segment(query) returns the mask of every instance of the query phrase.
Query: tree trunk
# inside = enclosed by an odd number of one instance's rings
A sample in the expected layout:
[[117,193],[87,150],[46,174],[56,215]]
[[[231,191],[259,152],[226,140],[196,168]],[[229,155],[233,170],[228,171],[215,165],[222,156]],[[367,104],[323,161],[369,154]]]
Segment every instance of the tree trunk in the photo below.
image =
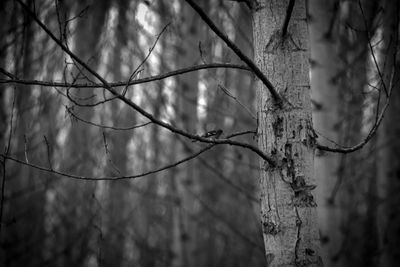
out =
[[[121,181],[111,181],[106,184],[106,190],[107,200],[105,204],[105,214],[100,215],[104,217],[104,226],[105,230],[102,237],[101,258],[99,265],[104,267],[113,266],[124,266],[126,258],[125,251],[125,246],[128,238],[125,235],[128,228],[127,218],[129,198],[129,186],[131,181],[123,180]],[[108,164],[105,168],[105,175],[110,176],[127,175],[128,171],[128,151],[129,143],[132,132],[128,131],[103,131],[107,138],[109,153],[105,156]],[[118,4],[117,26],[115,32],[115,37],[118,41],[113,48],[113,54],[110,71],[112,72],[114,80],[119,81],[123,79],[120,67],[123,47],[127,44],[124,40],[126,34],[125,30],[125,26],[128,22],[126,10],[130,9],[128,1],[120,1]],[[136,121],[136,115],[132,114],[127,106],[120,106],[120,101],[113,101],[110,105],[111,111],[104,115],[107,122],[104,124],[111,124],[118,126],[134,125]],[[136,11],[134,6],[132,12]]]
[[[340,120],[338,111],[339,107],[338,84],[333,80],[339,70],[340,60],[337,54],[336,44],[337,34],[336,27],[333,27],[332,23],[338,11],[335,6],[335,1],[328,1],[310,0],[308,4],[309,8],[309,19],[311,60],[312,66],[311,79],[312,97],[315,102],[313,110],[313,119],[314,127],[319,136],[318,140],[320,144],[328,145],[332,145],[331,141],[339,142],[338,124]],[[315,176],[318,181],[317,195],[319,226],[323,248],[321,252],[325,266],[334,266],[333,255],[339,250],[341,238],[340,227],[340,208],[329,200],[331,194],[335,187],[335,183],[338,179],[339,155],[332,153],[323,153],[323,151],[318,151],[315,160],[314,168]]]
[[[196,178],[196,163],[190,160],[184,168],[174,171],[174,176],[171,182],[171,188],[179,205],[173,209],[173,238],[172,242],[174,257],[171,265],[175,267],[188,266],[196,266],[198,258],[196,251],[199,245],[197,236],[198,232],[195,223],[191,220],[191,216],[196,216],[195,202],[188,192],[188,189],[196,191],[199,182]],[[177,119],[180,123],[181,127],[189,132],[196,133],[197,120],[197,101],[199,74],[198,72],[193,72],[177,77],[177,93],[175,101],[175,107]],[[196,51],[201,32],[198,27],[199,19],[193,10],[189,6],[185,4],[181,6],[181,13],[182,27],[179,33],[180,34],[179,41],[182,44],[176,52],[176,60],[178,67],[183,67],[190,66],[196,63],[196,57],[193,56]],[[186,157],[190,155],[190,151],[179,142],[173,141],[171,145],[177,145],[171,149],[177,151],[180,157]]]
[[253,27],[254,49],[256,63],[277,89],[284,99],[282,108],[278,107],[274,102],[265,86],[258,81],[257,91],[258,140],[259,147],[266,153],[274,158],[276,165],[271,167],[265,162],[260,162],[261,190],[261,217],[267,261],[268,266],[319,266],[323,264],[319,255],[319,239],[318,235],[316,203],[312,191],[316,186],[313,171],[313,158],[315,138],[312,128],[308,55],[308,37],[305,1],[296,1],[289,24],[288,33],[285,37],[281,37],[281,31],[289,1],[271,1],[263,0],[254,12],[254,22]]
[[[399,250],[400,240],[400,212],[399,203],[400,199],[399,195],[400,185],[400,143],[398,139],[400,135],[400,126],[398,122],[400,121],[400,87],[398,84],[394,86],[388,109],[380,130],[379,137],[379,143],[378,174],[379,196],[382,201],[382,206],[379,207],[378,220],[378,225],[380,237],[380,266],[397,266],[400,261],[400,254]],[[384,12],[382,42],[383,40],[382,56],[385,60],[382,63],[381,69],[383,74],[383,81],[389,88],[393,68],[396,68],[393,81],[398,83],[400,76],[399,70],[400,58],[398,54],[396,59],[396,44],[398,47],[399,38],[398,33],[399,25],[398,16],[400,7],[398,2],[386,0],[382,3],[382,8]],[[382,96],[385,93],[381,92]]]

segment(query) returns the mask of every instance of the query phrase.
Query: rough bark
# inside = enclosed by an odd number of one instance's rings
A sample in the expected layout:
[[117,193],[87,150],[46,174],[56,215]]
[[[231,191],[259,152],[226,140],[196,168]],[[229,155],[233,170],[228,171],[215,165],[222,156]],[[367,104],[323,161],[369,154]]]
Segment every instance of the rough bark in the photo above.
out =
[[267,262],[268,266],[320,266],[319,245],[316,204],[313,190],[316,184],[313,172],[313,157],[315,141],[315,135],[312,129],[308,53],[308,37],[305,1],[296,1],[290,21],[287,35],[282,37],[281,31],[289,1],[268,1],[264,0],[255,10],[253,29],[255,59],[257,64],[278,90],[284,99],[283,107],[276,105],[265,87],[258,81],[257,91],[258,127],[258,143],[260,148],[275,159],[276,165],[272,166],[264,162],[260,162],[261,190],[261,219],[263,230]]

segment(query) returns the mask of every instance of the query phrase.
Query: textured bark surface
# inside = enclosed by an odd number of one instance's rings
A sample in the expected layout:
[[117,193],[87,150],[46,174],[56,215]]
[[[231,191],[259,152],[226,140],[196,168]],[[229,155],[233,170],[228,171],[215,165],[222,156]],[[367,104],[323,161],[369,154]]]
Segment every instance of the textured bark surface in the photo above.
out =
[[[311,81],[312,97],[315,102],[313,110],[313,120],[314,128],[319,136],[318,142],[329,146],[333,144],[330,141],[339,142],[338,123],[340,123],[339,112],[339,93],[338,83],[334,81],[335,77],[340,70],[340,60],[337,54],[336,43],[337,37],[337,31],[332,25],[332,20],[335,15],[335,1],[329,1],[311,0],[308,2],[309,10],[310,49],[311,51]],[[333,256],[340,248],[341,237],[340,224],[340,211],[339,206],[329,201],[338,179],[338,172],[340,155],[333,153],[324,153],[321,151],[317,151],[314,164],[315,176],[318,181],[318,185],[316,192],[318,207],[319,229],[321,233],[322,248],[321,253],[325,266],[339,266],[339,261],[332,261]]]
[[268,154],[273,156],[277,164],[273,167],[261,161],[261,212],[265,247],[268,266],[318,266],[322,265],[319,253],[319,241],[317,223],[316,203],[313,195],[316,184],[313,172],[313,157],[315,141],[315,135],[312,129],[309,72],[308,33],[307,29],[305,1],[296,1],[290,22],[287,35],[282,39],[280,32],[285,18],[288,1],[265,1],[260,2],[254,13],[253,31],[256,63],[277,89],[284,99],[283,107],[278,107],[274,102],[265,86],[259,82],[257,87],[258,111],[258,143],[260,148]]

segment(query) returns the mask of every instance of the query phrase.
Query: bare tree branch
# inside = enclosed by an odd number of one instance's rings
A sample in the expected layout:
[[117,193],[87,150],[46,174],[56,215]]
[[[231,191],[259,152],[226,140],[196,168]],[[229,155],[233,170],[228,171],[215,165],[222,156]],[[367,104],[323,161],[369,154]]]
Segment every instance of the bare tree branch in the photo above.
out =
[[389,105],[390,101],[390,98],[392,94],[393,84],[394,86],[393,80],[395,76],[395,69],[393,69],[391,79],[388,95],[385,104],[376,121],[363,141],[351,147],[346,147],[340,146],[334,147],[330,147],[319,144],[316,145],[317,148],[324,151],[339,153],[347,154],[358,150],[364,147],[372,138],[375,134],[381,123],[384,117],[385,113],[386,110]]
[[[377,112],[374,124],[367,135],[364,140],[357,144],[351,147],[344,147],[336,144],[336,147],[330,147],[322,145],[317,143],[316,147],[321,150],[331,152],[344,154],[353,152],[363,148],[372,138],[375,134],[381,123],[384,117],[386,109],[389,105],[393,89],[396,85],[398,81],[393,81],[397,71],[396,66],[393,67],[391,75],[389,82],[389,85],[386,85],[381,72],[377,61],[375,55],[371,41],[371,37],[369,31],[367,30],[366,35],[367,33],[368,44],[373,60],[374,64],[384,91],[386,96],[386,102],[379,114],[380,94],[380,90],[379,93],[377,108]],[[362,7],[361,1],[358,2],[366,29],[368,29],[368,24]],[[396,49],[393,56],[394,58],[394,63],[397,56],[397,51]],[[393,44],[396,48],[397,44],[397,40]]]
[[80,117],[74,113],[70,107],[65,107],[67,112],[71,116],[75,119],[87,124],[104,129],[108,129],[120,131],[127,131],[143,127],[148,125],[152,123],[153,122],[148,122],[131,126],[129,127],[123,127],[109,126],[96,123],[86,120]]
[[[246,66],[227,63],[212,63],[208,64],[203,64],[184,68],[153,76],[132,80],[115,82],[111,82],[108,84],[112,87],[123,87],[152,82],[183,74],[196,71],[205,69],[224,68],[240,69],[250,71],[251,69]],[[27,80],[21,79],[1,68],[0,67],[0,72],[9,77],[11,79],[0,79],[0,83],[10,83],[32,85],[38,85],[48,87],[73,88],[105,88],[103,83],[70,83],[51,81],[31,80]]]
[[45,172],[50,173],[64,177],[73,179],[77,180],[96,181],[112,181],[123,180],[134,179],[146,176],[166,170],[177,166],[194,158],[217,145],[215,144],[210,144],[190,156],[178,161],[164,166],[157,169],[145,172],[138,174],[126,176],[120,176],[98,177],[90,177],[78,175],[71,174],[55,170],[31,163],[28,163],[11,156],[1,153],[0,155],[4,158],[29,167]]
[[234,53],[244,62],[245,62],[254,73],[263,83],[267,87],[276,103],[280,106],[283,104],[283,100],[272,84],[252,60],[248,57],[231,41],[227,35],[222,32],[199,6],[192,0],[185,0],[200,16],[207,25],[213,30],[216,35],[222,39],[229,48],[231,48]]
[[227,144],[246,148],[256,153],[267,162],[270,166],[275,166],[275,161],[258,148],[247,143],[243,143],[231,140],[225,139],[210,139],[201,137],[197,135],[191,134],[175,127],[168,123],[156,118],[150,113],[145,110],[133,102],[117,92],[106,80],[71,51],[56,37],[54,35],[37,17],[21,0],[16,0],[35,21],[61,49],[90,73],[95,77],[102,83],[104,88],[126,104],[154,123],[176,134],[178,134],[188,138],[206,143],[215,144]]

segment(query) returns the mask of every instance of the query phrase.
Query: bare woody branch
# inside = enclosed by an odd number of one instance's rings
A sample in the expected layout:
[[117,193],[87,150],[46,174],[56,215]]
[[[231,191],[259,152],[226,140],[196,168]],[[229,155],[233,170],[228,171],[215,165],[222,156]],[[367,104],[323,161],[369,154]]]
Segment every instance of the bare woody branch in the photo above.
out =
[[[351,147],[346,147],[338,145],[334,147],[325,146],[317,143],[316,147],[321,150],[330,152],[346,154],[349,153],[354,152],[361,149],[373,138],[377,131],[384,117],[386,111],[389,105],[393,89],[399,81],[394,81],[394,77],[396,77],[396,71],[398,71],[396,65],[392,70],[391,76],[389,81],[389,85],[386,84],[377,61],[375,55],[371,42],[371,36],[368,30],[366,32],[368,40],[368,46],[370,50],[374,64],[384,91],[386,96],[385,104],[379,114],[379,97],[378,101],[378,105],[376,119],[373,125],[365,138],[359,143]],[[365,16],[361,2],[358,2],[363,18],[364,24],[366,29],[368,29],[368,24]],[[396,49],[393,56],[395,63],[397,56],[397,50]],[[392,45],[397,46],[397,37],[396,40]],[[379,94],[380,97],[380,91]]]
[[45,172],[54,174],[63,177],[77,180],[96,181],[113,181],[133,179],[143,177],[176,167],[183,163],[195,158],[201,154],[217,145],[215,144],[209,144],[209,145],[198,151],[190,156],[178,161],[164,166],[157,169],[145,172],[140,174],[125,176],[120,176],[98,177],[92,177],[76,175],[56,170],[52,168],[48,168],[31,163],[26,162],[11,156],[4,154],[0,154],[4,159],[7,159],[29,167]]
[[[384,117],[386,109],[388,108],[394,85],[397,84],[397,80],[395,83],[394,80],[396,70],[394,69],[393,69],[390,81],[388,96],[385,103],[374,124],[370,130],[368,134],[363,141],[351,147],[345,147],[337,145],[336,147],[330,147],[319,144],[316,145],[317,148],[321,150],[330,152],[341,153],[345,154],[353,152],[363,148],[374,136],[382,121]],[[384,83],[383,79],[381,83]],[[377,64],[376,61],[375,64]]]
[[24,9],[55,43],[66,53],[74,60],[100,81],[103,85],[103,87],[116,97],[148,119],[154,123],[174,133],[185,137],[191,139],[206,143],[215,144],[226,144],[245,148],[250,150],[256,153],[262,158],[271,166],[275,166],[275,161],[258,148],[254,146],[249,144],[227,139],[210,139],[191,134],[173,126],[172,125],[154,117],[153,115],[142,108],[133,102],[117,92],[106,80],[71,51],[56,37],[21,0],[16,0]]
[[143,127],[147,126],[148,125],[152,123],[150,122],[148,122],[135,125],[127,127],[121,127],[104,125],[90,121],[84,119],[80,117],[73,112],[72,108],[66,106],[66,111],[69,115],[75,119],[84,123],[90,125],[103,129],[108,129],[118,131],[128,131]]
[[194,0],[185,0],[199,15],[203,20],[213,31],[216,35],[222,39],[225,43],[241,60],[247,64],[247,65],[254,73],[263,83],[267,88],[271,94],[275,102],[280,106],[282,105],[283,101],[281,97],[275,88],[272,84],[254,62],[254,61],[247,56],[230,40],[228,36],[221,31],[207,15],[201,8],[200,6],[196,4]]
[[[223,68],[241,69],[242,70],[250,71],[251,69],[246,66],[227,63],[212,63],[208,64],[203,64],[184,68],[153,76],[132,80],[125,81],[111,82],[108,84],[112,87],[122,87],[135,85],[158,81],[171,77],[200,70],[208,69]],[[12,83],[16,84],[37,85],[48,87],[73,88],[104,88],[104,84],[100,83],[69,83],[53,81],[27,80],[21,79],[15,75],[7,71],[0,67],[0,72],[11,79],[0,79],[0,83]]]

